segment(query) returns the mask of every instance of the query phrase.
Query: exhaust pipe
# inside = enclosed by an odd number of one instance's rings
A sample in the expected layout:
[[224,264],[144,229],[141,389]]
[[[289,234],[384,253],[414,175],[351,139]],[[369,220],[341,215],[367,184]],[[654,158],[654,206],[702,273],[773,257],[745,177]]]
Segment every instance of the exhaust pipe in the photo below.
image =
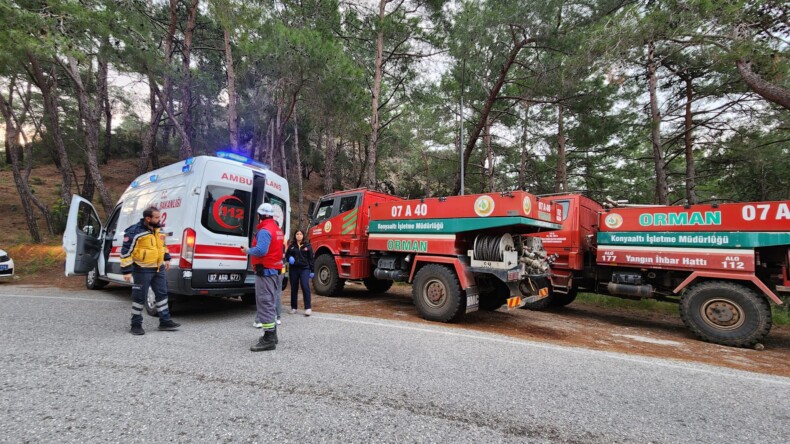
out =
[[376,268],[373,273],[375,278],[382,280],[403,281],[407,281],[408,275],[405,271],[399,270],[388,270]]
[[637,285],[621,284],[610,282],[607,286],[608,292],[613,295],[618,295],[633,296],[641,298],[648,298],[653,296],[653,289],[652,285]]

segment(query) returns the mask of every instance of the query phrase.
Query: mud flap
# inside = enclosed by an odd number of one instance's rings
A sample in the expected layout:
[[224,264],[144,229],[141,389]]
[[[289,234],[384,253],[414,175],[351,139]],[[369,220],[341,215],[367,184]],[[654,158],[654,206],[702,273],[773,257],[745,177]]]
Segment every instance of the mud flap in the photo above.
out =
[[[532,303],[545,298],[549,295],[550,282],[548,278],[542,276],[540,277],[529,277],[516,284],[517,290],[516,294],[530,295],[522,299],[522,300],[518,308],[522,307],[528,303]],[[508,305],[510,309],[510,303]]]
[[479,307],[479,294],[477,286],[473,286],[465,289],[466,297],[466,309],[465,313],[469,313],[473,312],[478,311]]

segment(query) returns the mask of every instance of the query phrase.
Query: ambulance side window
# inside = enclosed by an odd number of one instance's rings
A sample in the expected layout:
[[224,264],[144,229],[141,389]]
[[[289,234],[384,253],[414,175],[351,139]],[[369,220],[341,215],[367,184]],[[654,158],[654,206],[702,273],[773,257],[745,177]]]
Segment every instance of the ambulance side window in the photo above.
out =
[[107,223],[105,228],[109,239],[112,239],[112,236],[116,231],[121,211],[121,207],[119,204],[115,209]]
[[357,204],[358,196],[354,195],[355,196],[348,196],[341,198],[340,203],[338,214],[341,214],[352,209],[356,208]]
[[285,214],[287,214],[287,207],[286,202],[282,199],[269,193],[265,193],[264,202],[272,204],[274,208],[275,214],[274,218],[277,223],[283,232],[285,232]]
[[77,227],[84,233],[90,236],[98,239],[100,235],[101,224],[95,212],[91,206],[84,202],[80,202],[79,205],[78,220]]
[[247,211],[250,206],[251,192],[220,186],[207,186],[201,214],[201,224],[206,228],[214,233],[241,236],[247,236],[248,230],[248,222]]
[[334,205],[334,199],[325,200],[320,202],[318,207],[316,210],[315,223],[318,223],[322,221],[331,217],[332,215],[332,209]]

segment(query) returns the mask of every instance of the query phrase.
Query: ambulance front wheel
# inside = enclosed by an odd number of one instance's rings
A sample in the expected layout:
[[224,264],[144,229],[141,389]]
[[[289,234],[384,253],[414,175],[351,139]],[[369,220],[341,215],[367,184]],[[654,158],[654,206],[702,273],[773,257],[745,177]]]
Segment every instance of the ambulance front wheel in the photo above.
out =
[[316,258],[314,265],[315,275],[313,279],[313,283],[316,293],[325,296],[336,296],[341,292],[346,280],[339,277],[337,266],[334,257],[329,254],[322,254]]
[[723,281],[706,281],[694,285],[686,290],[680,298],[680,315],[685,325],[702,340],[722,345],[738,347],[751,347],[763,339],[771,329],[772,315],[768,301],[749,287],[738,283]]
[[86,288],[92,290],[96,290],[104,288],[108,283],[108,282],[100,279],[99,276],[97,267],[94,267],[86,276]]
[[462,293],[459,280],[454,271],[446,266],[438,264],[429,264],[424,266],[416,273],[413,284],[413,299],[419,315],[427,320],[443,322],[457,321],[465,314],[466,304],[466,298],[462,297]]

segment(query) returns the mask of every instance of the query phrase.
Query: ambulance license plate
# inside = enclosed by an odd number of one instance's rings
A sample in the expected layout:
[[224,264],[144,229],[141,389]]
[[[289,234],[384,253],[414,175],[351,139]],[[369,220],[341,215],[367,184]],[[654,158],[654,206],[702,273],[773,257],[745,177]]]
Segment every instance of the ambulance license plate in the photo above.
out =
[[237,282],[241,281],[241,274],[237,273],[208,273],[208,282],[211,283]]

